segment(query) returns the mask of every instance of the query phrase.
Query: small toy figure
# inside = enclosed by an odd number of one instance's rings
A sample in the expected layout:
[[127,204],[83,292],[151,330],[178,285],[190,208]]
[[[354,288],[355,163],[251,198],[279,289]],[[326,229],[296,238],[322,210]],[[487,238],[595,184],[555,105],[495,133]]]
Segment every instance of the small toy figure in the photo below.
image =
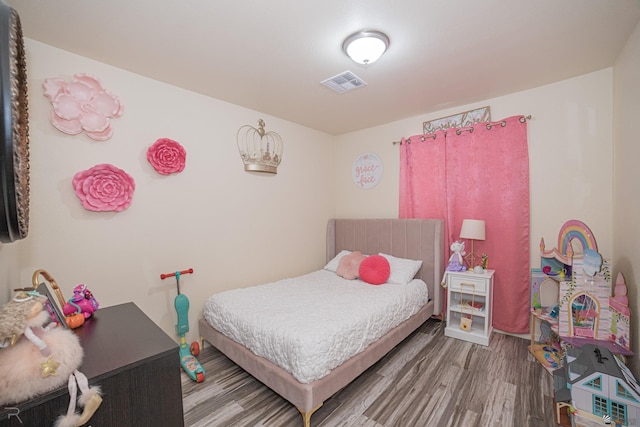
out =
[[85,284],[78,284],[73,291],[73,297],[63,306],[63,313],[68,316],[81,312],[85,319],[89,318],[99,307],[99,303],[92,294]]
[[449,271],[454,271],[458,272],[467,270],[464,258],[465,253],[464,246],[464,242],[460,241],[456,241],[451,244],[450,250],[453,252],[449,259],[448,267],[447,265],[446,270]]

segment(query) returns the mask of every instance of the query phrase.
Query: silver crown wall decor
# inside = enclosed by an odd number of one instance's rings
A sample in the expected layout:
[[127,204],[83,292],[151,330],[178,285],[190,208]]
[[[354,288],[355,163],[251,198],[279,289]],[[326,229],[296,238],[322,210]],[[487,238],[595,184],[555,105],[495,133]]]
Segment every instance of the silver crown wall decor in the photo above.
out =
[[277,174],[277,168],[282,159],[283,147],[282,139],[278,133],[270,131],[266,133],[264,120],[260,119],[258,122],[258,129],[248,125],[243,126],[238,130],[237,137],[237,142],[240,155],[243,162],[245,171],[264,172]]

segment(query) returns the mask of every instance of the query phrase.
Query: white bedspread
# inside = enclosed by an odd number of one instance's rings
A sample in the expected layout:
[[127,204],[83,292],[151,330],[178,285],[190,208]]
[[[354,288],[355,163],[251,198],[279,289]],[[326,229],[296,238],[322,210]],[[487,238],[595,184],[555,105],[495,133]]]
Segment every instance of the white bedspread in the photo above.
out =
[[416,279],[404,286],[394,284],[370,285],[358,280],[345,280],[328,270],[319,270],[306,275],[262,285],[222,292],[209,297],[204,309],[204,318],[218,331],[286,370],[302,383],[309,383],[322,377],[417,312],[428,300],[427,286],[422,280]]

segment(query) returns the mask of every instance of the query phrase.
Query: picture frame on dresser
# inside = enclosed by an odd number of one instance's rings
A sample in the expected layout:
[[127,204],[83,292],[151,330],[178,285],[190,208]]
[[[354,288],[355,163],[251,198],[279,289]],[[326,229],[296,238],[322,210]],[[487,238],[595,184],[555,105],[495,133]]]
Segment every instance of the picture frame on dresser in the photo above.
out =
[[65,316],[63,312],[63,307],[61,307],[56,298],[51,291],[49,287],[46,283],[42,282],[36,288],[37,292],[43,295],[47,298],[47,302],[46,306],[49,313],[54,321],[66,329],[70,328],[65,320]]

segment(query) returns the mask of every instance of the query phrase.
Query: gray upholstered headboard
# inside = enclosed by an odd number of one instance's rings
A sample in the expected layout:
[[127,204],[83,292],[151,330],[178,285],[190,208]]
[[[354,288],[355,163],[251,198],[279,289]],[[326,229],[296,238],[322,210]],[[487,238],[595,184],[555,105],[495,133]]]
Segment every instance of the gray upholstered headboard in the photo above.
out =
[[416,276],[427,282],[430,297],[434,299],[434,315],[439,315],[442,311],[444,296],[444,289],[440,285],[445,267],[444,256],[444,220],[438,219],[330,219],[327,228],[326,256],[327,262],[342,250],[359,251],[365,254],[376,254],[381,252],[398,257],[420,260],[424,261],[422,267]]

